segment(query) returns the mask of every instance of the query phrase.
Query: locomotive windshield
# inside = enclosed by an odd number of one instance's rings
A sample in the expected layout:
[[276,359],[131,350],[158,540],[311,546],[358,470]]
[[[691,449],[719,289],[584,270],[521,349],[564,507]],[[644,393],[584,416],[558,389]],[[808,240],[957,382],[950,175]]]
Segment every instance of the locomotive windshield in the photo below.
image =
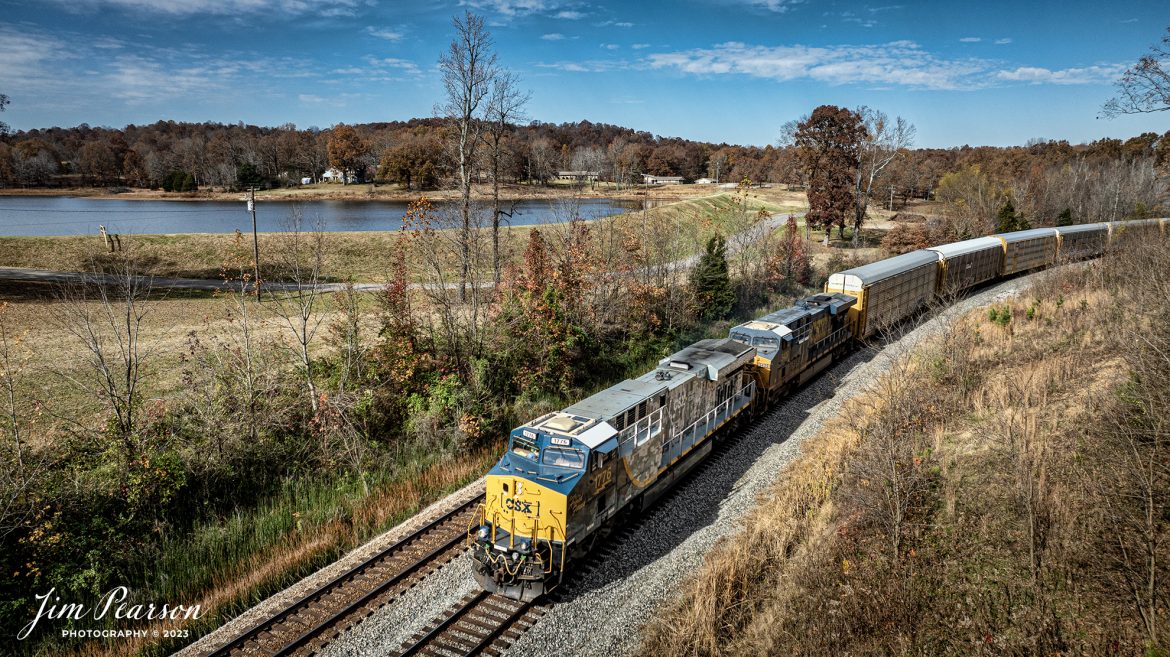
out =
[[585,462],[585,456],[580,450],[568,448],[550,448],[546,449],[543,457],[542,464],[547,465],[577,469],[584,468]]
[[539,461],[540,455],[540,451],[535,442],[522,436],[513,436],[512,452],[527,459],[535,461]]
[[763,337],[757,337],[752,340],[751,345],[756,346],[775,347],[779,346],[779,341],[777,338]]

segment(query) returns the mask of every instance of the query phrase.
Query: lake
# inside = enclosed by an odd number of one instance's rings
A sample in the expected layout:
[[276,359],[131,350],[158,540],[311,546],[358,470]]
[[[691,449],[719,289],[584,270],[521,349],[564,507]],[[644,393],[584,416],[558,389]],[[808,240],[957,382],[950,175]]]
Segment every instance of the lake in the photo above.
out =
[[[244,202],[204,201],[161,201],[100,199],[65,197],[0,197],[0,236],[51,236],[97,234],[102,224],[109,232],[125,234],[192,233],[231,233],[238,229],[244,232],[251,231],[251,219]],[[260,232],[276,232],[286,229],[293,205],[299,205],[307,227],[319,216],[327,231],[386,231],[400,229],[407,202],[313,200],[297,202],[267,201],[257,202],[257,227]],[[577,215],[584,219],[594,219],[642,208],[639,201],[589,198],[569,201],[547,200],[526,200],[517,202],[511,225],[520,225],[568,221],[575,205]],[[436,202],[436,206],[453,207],[450,202]]]

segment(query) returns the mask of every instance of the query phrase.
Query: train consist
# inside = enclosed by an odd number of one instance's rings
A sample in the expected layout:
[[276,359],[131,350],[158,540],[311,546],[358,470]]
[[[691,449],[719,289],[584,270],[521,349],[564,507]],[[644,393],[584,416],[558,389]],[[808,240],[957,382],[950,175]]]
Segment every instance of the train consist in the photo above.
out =
[[795,305],[732,328],[728,338],[701,340],[662,360],[653,370],[512,430],[506,452],[486,477],[486,495],[477,523],[468,531],[474,572],[483,589],[531,601],[559,585],[569,564],[606,538],[615,522],[650,505],[709,453],[716,438],[809,380],[859,342],[921,310],[927,303],[1001,278],[1067,261],[1098,257],[1123,234],[1136,234],[1140,240],[1170,233],[1170,218],[1035,229],[977,238],[908,253],[831,275],[823,293],[797,301]]

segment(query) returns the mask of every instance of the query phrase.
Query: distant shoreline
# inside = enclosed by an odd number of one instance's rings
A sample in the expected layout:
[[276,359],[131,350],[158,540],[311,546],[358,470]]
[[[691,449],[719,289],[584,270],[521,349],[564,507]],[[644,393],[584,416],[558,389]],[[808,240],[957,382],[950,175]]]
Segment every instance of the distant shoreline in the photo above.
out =
[[[367,184],[319,184],[310,186],[257,191],[256,198],[257,202],[326,201],[369,202],[410,202],[424,196],[435,201],[457,200],[460,193],[456,190],[408,191],[392,187]],[[680,200],[714,192],[711,186],[638,187],[619,191],[610,188],[584,189],[565,186],[535,187],[508,185],[501,189],[501,201],[558,200],[572,198],[641,201],[647,198]],[[68,197],[101,200],[200,202],[238,202],[244,199],[244,192],[203,191],[192,193],[182,193],[136,188],[120,193],[111,193],[107,188],[0,188],[0,197]],[[477,186],[472,197],[477,201],[490,200],[490,187]]]

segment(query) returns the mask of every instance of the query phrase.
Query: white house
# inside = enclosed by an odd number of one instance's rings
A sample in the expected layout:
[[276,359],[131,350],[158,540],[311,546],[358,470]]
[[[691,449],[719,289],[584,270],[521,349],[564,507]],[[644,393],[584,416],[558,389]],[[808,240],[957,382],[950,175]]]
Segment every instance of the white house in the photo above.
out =
[[339,169],[333,168],[328,168],[322,176],[322,181],[329,182],[344,181],[344,174]]
[[675,185],[683,183],[683,178],[680,176],[654,176],[647,174],[642,174],[643,180],[643,184],[652,185]]
[[694,184],[703,185],[715,183],[712,179],[708,178],[699,178],[694,181]]

